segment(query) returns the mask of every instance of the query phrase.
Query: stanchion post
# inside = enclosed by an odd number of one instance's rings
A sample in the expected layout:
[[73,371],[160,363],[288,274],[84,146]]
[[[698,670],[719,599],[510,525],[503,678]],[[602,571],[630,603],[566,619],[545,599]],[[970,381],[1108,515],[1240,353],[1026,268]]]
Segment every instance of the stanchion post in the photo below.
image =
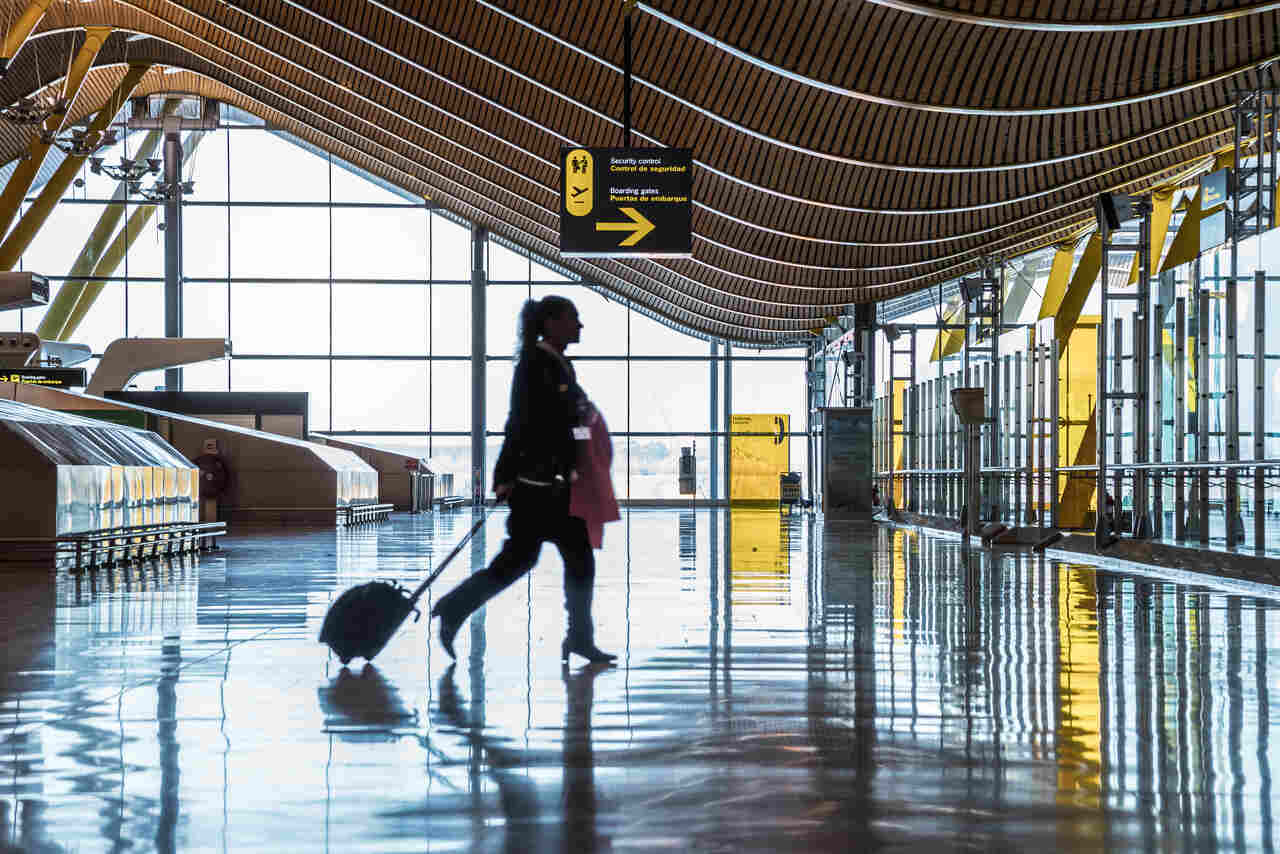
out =
[[1059,418],[1060,395],[1059,376],[1059,342],[1055,339],[1049,343],[1050,377],[1050,422],[1049,426],[1050,458],[1050,500],[1049,527],[1055,530],[1059,528],[1059,496],[1061,489],[1059,478],[1060,453],[1059,442],[1060,423]]
[[[1265,360],[1266,338],[1265,334],[1266,272],[1258,269],[1255,273],[1254,286],[1254,319],[1255,323],[1254,338],[1254,411],[1253,415],[1254,459],[1259,462],[1266,458],[1265,451]],[[1259,553],[1265,552],[1265,532],[1266,526],[1264,469],[1260,464],[1254,467],[1254,550]]]
[[[1174,424],[1175,460],[1179,463],[1186,461],[1186,437],[1187,425],[1186,394],[1187,384],[1186,361],[1186,299],[1179,296],[1176,300],[1175,335],[1175,365]],[[1175,538],[1179,541],[1186,540],[1186,523],[1185,474],[1180,466],[1175,477]]]

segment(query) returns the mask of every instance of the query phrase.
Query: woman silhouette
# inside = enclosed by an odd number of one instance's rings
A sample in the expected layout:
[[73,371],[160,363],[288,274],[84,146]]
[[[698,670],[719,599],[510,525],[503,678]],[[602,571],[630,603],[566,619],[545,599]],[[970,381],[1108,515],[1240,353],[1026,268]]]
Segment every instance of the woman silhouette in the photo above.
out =
[[462,624],[473,611],[528,572],[536,562],[543,542],[554,542],[563,557],[565,602],[569,628],[561,647],[563,661],[573,652],[593,662],[609,662],[617,658],[595,647],[591,609],[595,569],[593,553],[585,520],[569,514],[570,485],[578,476],[578,447],[590,438],[591,405],[577,383],[574,369],[564,354],[568,344],[579,342],[582,325],[573,302],[563,297],[549,296],[525,302],[519,317],[519,348],[513,375],[510,409],[494,476],[494,494],[509,501],[508,538],[487,569],[473,574],[440,599],[430,614],[440,617],[440,641],[446,652],[454,658],[453,640]]

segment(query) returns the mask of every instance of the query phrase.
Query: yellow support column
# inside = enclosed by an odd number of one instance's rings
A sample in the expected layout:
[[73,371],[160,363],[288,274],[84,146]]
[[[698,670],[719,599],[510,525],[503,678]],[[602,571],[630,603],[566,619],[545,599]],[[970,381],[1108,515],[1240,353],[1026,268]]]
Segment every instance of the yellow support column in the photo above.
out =
[[1061,347],[1065,347],[1075,327],[1085,303],[1097,280],[1102,261],[1102,251],[1101,236],[1095,232],[1090,238],[1055,314],[1055,325],[1054,334]]
[[0,47],[0,75],[7,69],[8,65],[21,48],[31,33],[38,24],[51,4],[53,0],[34,0],[27,7],[5,36],[3,43]]
[[[29,146],[26,158],[20,162],[0,195],[0,234],[6,232],[16,216],[21,203],[41,168],[51,144],[43,141],[41,134],[37,134]],[[95,58],[111,31],[111,27],[91,27],[86,29],[86,38],[76,56],[64,81],[61,96],[67,106],[68,113]],[[43,130],[54,134],[61,128],[67,113],[52,115],[44,124]]]
[[1200,253],[1200,224],[1203,216],[1198,195],[1196,197],[1187,199],[1185,215],[1166,256],[1163,263],[1159,268],[1160,273],[1166,272],[1195,259]]
[[[1165,244],[1173,212],[1172,203],[1175,188],[1157,188],[1152,191],[1152,206],[1150,230],[1150,241],[1149,270],[1154,271],[1159,270],[1159,263]],[[1139,254],[1135,252],[1128,281],[1129,287],[1137,284],[1139,274],[1140,260]]]
[[[946,357],[962,351],[965,331],[961,329],[945,329],[939,331],[935,340],[931,353],[930,362],[936,362]],[[963,303],[957,302],[946,309],[943,316],[943,323],[950,324],[963,313]]]
[[[0,245],[0,271],[12,270],[75,177],[87,157],[78,155],[69,155],[64,160],[19,222]],[[149,69],[150,65],[131,65],[105,105],[99,111],[89,126],[87,137],[90,143],[95,142],[108,127],[115,114],[130,96],[142,77]]]
[[1042,320],[1056,315],[1065,296],[1074,258],[1075,246],[1074,242],[1056,244],[1054,258],[1052,262],[1039,313],[1037,319]]
[[145,205],[134,210],[122,230],[104,253],[91,273],[95,280],[85,283],[77,301],[71,310],[57,340],[68,341],[98,297],[105,284],[102,280],[111,276],[119,265],[133,242],[146,226],[156,210],[157,205]]

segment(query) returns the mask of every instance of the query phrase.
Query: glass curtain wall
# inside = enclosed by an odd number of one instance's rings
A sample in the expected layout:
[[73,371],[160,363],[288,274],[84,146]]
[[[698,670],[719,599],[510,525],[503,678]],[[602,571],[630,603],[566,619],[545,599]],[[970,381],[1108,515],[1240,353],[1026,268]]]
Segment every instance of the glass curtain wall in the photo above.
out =
[[[999,338],[999,363],[993,368],[988,353],[970,352],[968,384],[1000,391],[988,397],[988,416],[1000,426],[995,445],[983,438],[983,466],[995,469],[982,489],[984,519],[1092,531],[1098,510],[1095,423],[1103,274],[1112,295],[1106,323],[1108,391],[1129,394],[1131,399],[1110,401],[1107,408],[1108,506],[1113,502],[1121,532],[1131,532],[1139,495],[1146,495],[1146,512],[1156,537],[1273,551],[1280,494],[1274,475],[1221,467],[1192,471],[1190,463],[1230,462],[1231,407],[1236,409],[1237,460],[1280,459],[1280,230],[1268,230],[1239,242],[1234,329],[1228,292],[1232,250],[1229,242],[1195,253],[1201,233],[1190,213],[1200,201],[1195,189],[1180,189],[1172,196],[1167,232],[1153,254],[1145,310],[1155,327],[1147,353],[1148,392],[1138,393],[1134,339],[1139,328],[1135,254],[1118,250],[1101,272],[1098,244],[1085,234],[1072,246],[1053,247],[1005,262],[1003,272],[1006,331]],[[936,303],[892,320],[901,329],[916,326],[915,385],[889,384],[890,371],[901,377],[910,370],[909,349],[900,336],[894,366],[883,331],[876,336],[876,470],[883,484],[893,471],[893,498],[901,507],[949,517],[959,514],[960,428],[950,411],[949,390],[962,384],[964,330],[938,329],[938,323],[966,323],[959,303]],[[846,390],[838,347],[823,350],[829,405],[840,405]],[[1129,467],[1138,457],[1139,406],[1147,413],[1145,490]],[[1137,221],[1130,221],[1116,243],[1137,242]],[[1229,351],[1236,349],[1235,383],[1230,382]],[[1236,534],[1228,539],[1228,512]],[[1207,526],[1196,510],[1205,507]]]
[[[438,471],[453,473],[460,495],[471,489],[471,230],[465,223],[247,114],[224,106],[220,129],[202,134],[183,170],[195,185],[184,206],[184,335],[191,337],[229,337],[235,350],[231,360],[184,367],[184,390],[300,391],[309,393],[311,430],[428,456]],[[518,312],[524,300],[555,293],[575,301],[585,327],[580,344],[571,349],[582,384],[604,415],[615,441],[614,482],[620,499],[679,499],[677,473],[681,447],[697,447],[698,499],[723,496],[723,485],[711,488],[709,460],[712,440],[724,444],[719,414],[713,425],[710,402],[712,372],[718,372],[723,396],[723,355],[713,360],[709,341],[683,333],[563,275],[561,270],[489,240],[486,300],[486,478],[490,482],[507,411]],[[126,196],[123,219],[140,221],[117,269],[98,269],[101,293],[68,340],[89,344],[96,355],[119,336],[163,336],[164,213]],[[750,351],[734,347],[732,376],[734,412],[790,415],[791,469],[807,471],[803,349]],[[55,294],[119,185],[86,169],[22,259],[23,267],[49,275]],[[101,155],[108,164],[136,154],[145,134],[135,131]],[[20,328],[35,331],[47,309],[21,311]],[[135,378],[142,391],[163,386],[163,371]]]

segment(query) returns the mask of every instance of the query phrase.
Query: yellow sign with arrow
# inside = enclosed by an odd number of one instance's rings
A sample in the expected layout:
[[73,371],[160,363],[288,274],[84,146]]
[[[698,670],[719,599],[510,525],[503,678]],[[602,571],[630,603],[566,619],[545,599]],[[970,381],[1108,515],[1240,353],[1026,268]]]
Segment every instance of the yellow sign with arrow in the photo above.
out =
[[632,234],[621,241],[619,246],[634,246],[654,229],[654,224],[642,214],[633,207],[621,207],[620,211],[629,218],[630,222],[597,222],[594,227],[598,231],[628,231]]
[[632,256],[686,257],[692,254],[692,152],[688,149],[644,148],[565,148],[561,152],[562,179],[561,183],[560,250],[564,257]]

